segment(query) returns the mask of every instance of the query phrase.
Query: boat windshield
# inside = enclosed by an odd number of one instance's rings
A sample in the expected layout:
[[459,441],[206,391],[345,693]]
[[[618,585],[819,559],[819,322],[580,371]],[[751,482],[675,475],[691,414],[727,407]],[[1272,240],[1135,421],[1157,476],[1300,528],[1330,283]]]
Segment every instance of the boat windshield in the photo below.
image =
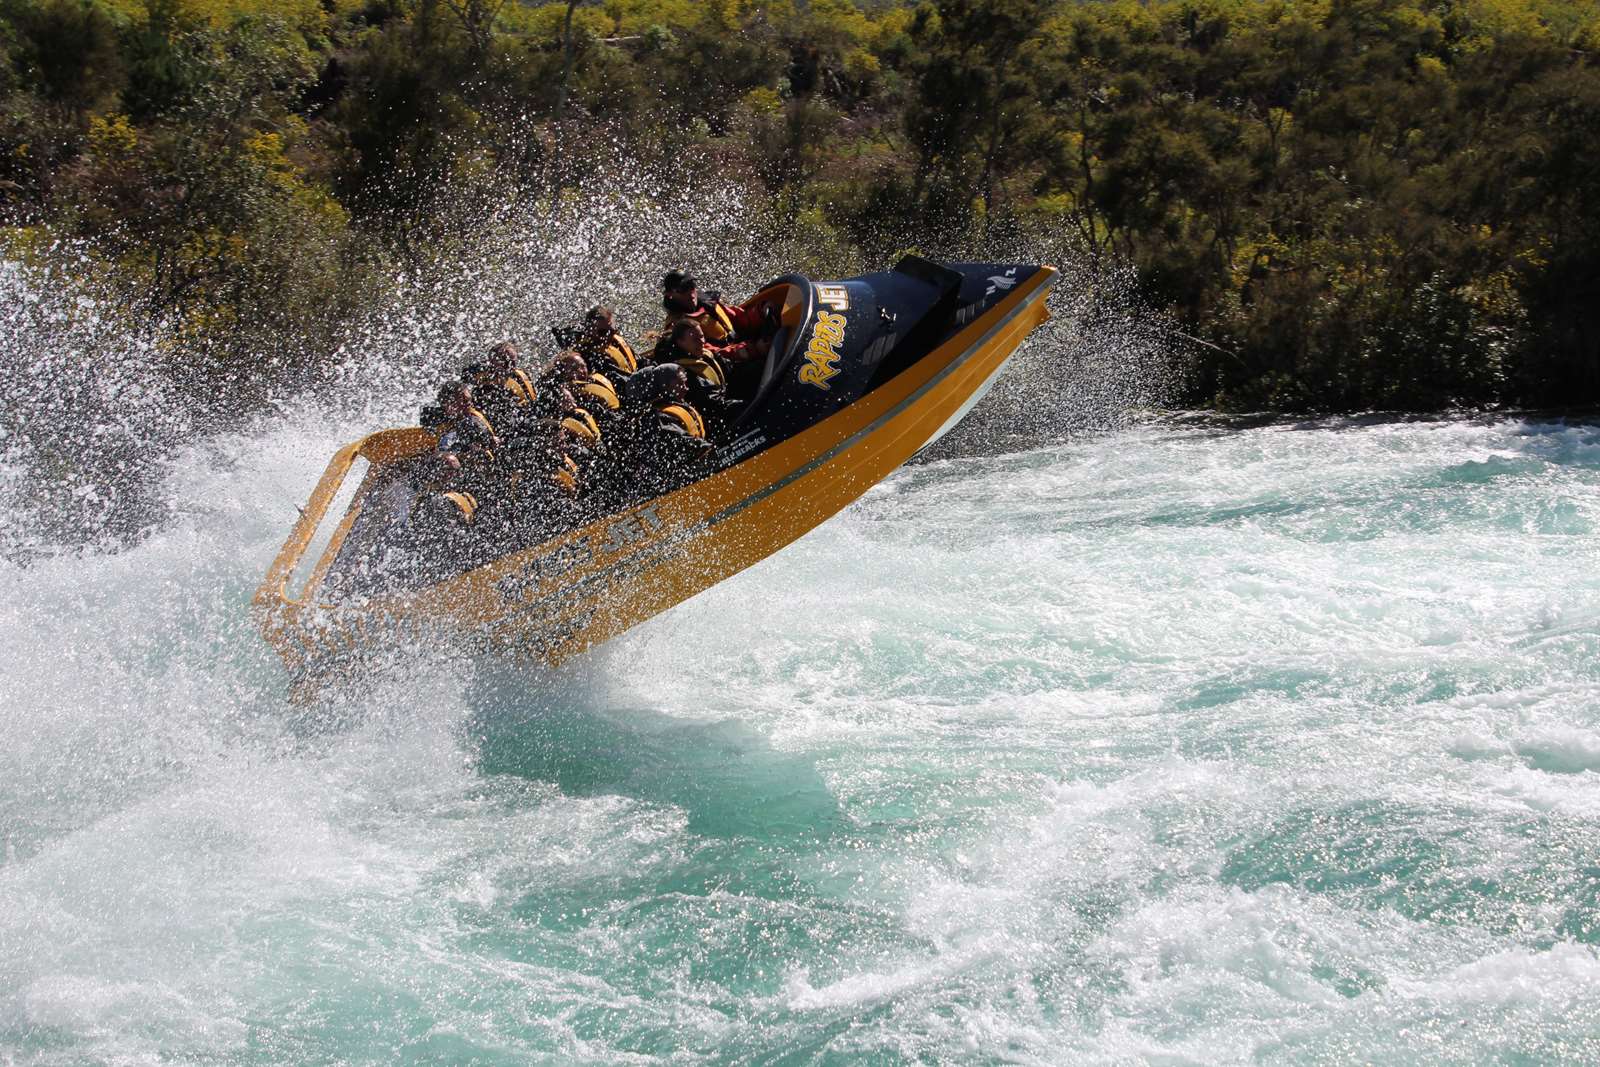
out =
[[799,275],[786,275],[774,281],[757,293],[745,306],[771,306],[778,310],[780,328],[772,338],[759,383],[735,426],[747,424],[769,394],[784,368],[791,362],[804,332],[799,328],[810,319],[815,301],[815,287],[809,279]]

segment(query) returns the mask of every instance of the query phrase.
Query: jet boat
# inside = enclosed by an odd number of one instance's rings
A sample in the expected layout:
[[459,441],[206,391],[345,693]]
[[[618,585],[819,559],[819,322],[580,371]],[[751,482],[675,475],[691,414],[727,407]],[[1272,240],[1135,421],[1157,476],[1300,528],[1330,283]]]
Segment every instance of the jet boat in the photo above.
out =
[[642,622],[770,555],[831,517],[955,425],[989,388],[1019,344],[1048,317],[1045,299],[1057,272],[1047,265],[943,264],[909,256],[891,270],[837,281],[816,281],[793,273],[774,280],[746,302],[780,324],[750,394],[702,470],[689,483],[486,559],[469,552],[408,580],[374,581],[380,558],[406,524],[418,492],[419,472],[438,440],[421,428],[382,430],[344,447],[335,455],[253,599],[258,621],[305,693],[404,637],[442,632],[546,664],[556,665]]

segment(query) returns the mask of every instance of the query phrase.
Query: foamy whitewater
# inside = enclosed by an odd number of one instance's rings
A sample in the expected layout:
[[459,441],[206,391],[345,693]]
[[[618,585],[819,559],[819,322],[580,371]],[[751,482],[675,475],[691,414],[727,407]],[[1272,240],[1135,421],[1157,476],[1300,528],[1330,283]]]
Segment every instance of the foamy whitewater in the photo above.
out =
[[405,276],[356,322],[315,389],[280,387],[263,352],[260,419],[222,434],[174,381],[205,354],[176,350],[69,246],[39,269],[0,260],[0,1020],[0,1065],[115,1064],[1594,1063],[1600,1046],[1600,425],[1524,419],[1328,422],[1248,428],[1128,419],[1171,385],[1163,325],[1069,262],[1045,326],[962,429],[799,543],[554,674],[405,647],[366,685],[304,710],[287,703],[287,677],[247,617],[249,598],[334,449],[364,432],[413,419],[420,399],[469,352],[509,335],[536,349],[550,322],[595,299],[616,302],[635,334],[649,324],[648,280],[690,262],[736,293],[787,269],[854,272],[699,225],[671,197],[639,189],[569,203],[567,220],[511,216],[434,275]]
[[0,564],[0,1064],[1596,1062],[1600,1051],[1600,426],[1523,420],[1311,423],[1243,429],[1157,424],[908,467],[801,542],[552,676],[416,654],[362,691],[305,714],[285,702],[285,676],[246,618],[248,598],[331,451],[350,433],[307,410],[186,451],[163,482],[166,519],[132,547]]

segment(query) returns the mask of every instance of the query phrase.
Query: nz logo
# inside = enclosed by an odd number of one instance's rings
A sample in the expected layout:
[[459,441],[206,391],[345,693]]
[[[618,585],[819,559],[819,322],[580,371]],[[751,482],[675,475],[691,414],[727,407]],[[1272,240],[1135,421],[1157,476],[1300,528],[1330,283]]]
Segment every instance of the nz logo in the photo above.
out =
[[1009,291],[1016,283],[1015,275],[1018,268],[1013,267],[1002,275],[990,276],[987,280],[989,284],[984,295],[986,298],[993,295],[998,291]]

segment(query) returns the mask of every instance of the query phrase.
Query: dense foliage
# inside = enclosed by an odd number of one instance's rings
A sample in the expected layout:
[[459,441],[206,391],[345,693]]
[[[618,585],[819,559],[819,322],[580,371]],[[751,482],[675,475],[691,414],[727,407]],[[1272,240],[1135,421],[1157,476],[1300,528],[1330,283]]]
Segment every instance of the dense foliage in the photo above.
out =
[[441,234],[512,202],[549,206],[593,174],[621,166],[691,183],[708,174],[746,188],[743,209],[868,263],[911,246],[939,254],[1065,246],[1096,262],[1134,264],[1147,302],[1168,309],[1192,338],[1191,402],[1279,410],[1426,409],[1470,403],[1589,404],[1600,398],[1600,5],[1572,0],[1170,0],[1082,3],[1065,0],[614,0],[519,5],[508,0],[0,0],[0,219],[9,256],[29,256],[65,238],[85,239],[152,317],[224,360],[256,359],[262,336],[320,337],[384,274],[441,254]]

